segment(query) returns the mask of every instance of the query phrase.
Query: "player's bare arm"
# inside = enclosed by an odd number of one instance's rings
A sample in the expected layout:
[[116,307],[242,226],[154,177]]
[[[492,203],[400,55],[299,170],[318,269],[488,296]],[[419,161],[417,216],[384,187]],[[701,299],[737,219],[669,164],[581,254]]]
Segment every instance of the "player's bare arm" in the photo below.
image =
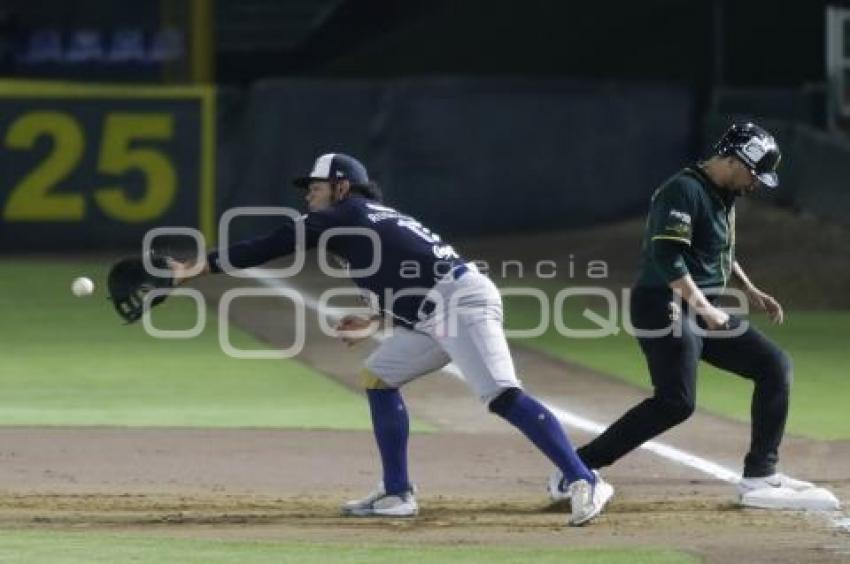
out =
[[756,287],[749,278],[738,261],[734,261],[732,270],[733,274],[741,285],[751,304],[760,310],[767,313],[771,321],[778,324],[784,323],[784,312],[782,306],[775,298]]

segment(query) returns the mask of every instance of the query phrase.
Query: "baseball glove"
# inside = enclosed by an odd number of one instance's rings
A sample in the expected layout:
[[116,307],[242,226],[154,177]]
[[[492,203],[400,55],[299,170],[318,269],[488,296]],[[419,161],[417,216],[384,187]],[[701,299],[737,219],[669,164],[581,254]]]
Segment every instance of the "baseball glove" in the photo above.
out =
[[[108,277],[109,296],[119,316],[128,323],[136,322],[144,314],[146,306],[151,307],[161,304],[166,298],[167,294],[160,294],[149,300],[149,304],[145,303],[145,297],[147,293],[156,288],[173,288],[173,276],[159,276],[147,271],[141,257],[129,257],[121,260],[111,267]],[[167,257],[151,256],[151,264],[157,269],[170,270]]]

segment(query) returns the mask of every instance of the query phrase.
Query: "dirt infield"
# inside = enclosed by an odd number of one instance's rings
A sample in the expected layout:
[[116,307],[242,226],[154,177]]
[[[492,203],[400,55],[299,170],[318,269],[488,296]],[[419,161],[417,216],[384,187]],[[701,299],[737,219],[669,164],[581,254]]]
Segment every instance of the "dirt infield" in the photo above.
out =
[[[731,502],[728,486],[695,476],[666,478],[664,466],[641,453],[609,475],[619,489],[616,501],[601,520],[580,530],[565,527],[566,507],[547,504],[542,479],[548,467],[520,438],[509,434],[436,433],[414,436],[411,446],[413,467],[422,487],[422,516],[412,520],[360,520],[338,517],[338,502],[360,493],[375,479],[376,455],[370,434],[361,432],[230,430],[5,429],[0,433],[3,449],[0,502],[0,523],[6,527],[79,528],[211,538],[268,539],[319,542],[462,544],[505,544],[521,546],[670,546],[699,554],[709,561],[840,562],[838,551],[845,538],[827,528],[821,517],[738,509]],[[329,461],[344,461],[343,468]]]

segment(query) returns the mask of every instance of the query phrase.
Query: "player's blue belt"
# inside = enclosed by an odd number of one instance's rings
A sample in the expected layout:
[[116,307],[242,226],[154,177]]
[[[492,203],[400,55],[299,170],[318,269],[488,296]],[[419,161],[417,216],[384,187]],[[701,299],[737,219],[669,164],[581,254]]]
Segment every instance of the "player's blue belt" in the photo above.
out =
[[[434,311],[436,307],[436,303],[429,299],[425,299],[419,309],[420,318],[425,318],[431,315]],[[450,270],[447,276],[451,276],[456,281],[469,271],[468,265],[464,263],[457,266]]]
[[450,271],[450,273],[454,280],[457,280],[469,271],[469,267],[465,264],[461,264]]

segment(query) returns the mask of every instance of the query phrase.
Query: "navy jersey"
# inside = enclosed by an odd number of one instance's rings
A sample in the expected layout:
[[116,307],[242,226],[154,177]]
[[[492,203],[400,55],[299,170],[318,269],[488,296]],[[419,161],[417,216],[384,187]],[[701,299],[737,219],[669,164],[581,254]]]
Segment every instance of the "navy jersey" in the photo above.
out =
[[[413,218],[384,205],[359,196],[351,196],[320,211],[304,214],[298,221],[303,222],[306,248],[316,247],[322,233],[332,228],[345,227],[369,228],[380,242],[380,257],[374,259],[374,243],[364,234],[333,234],[327,241],[327,250],[345,261],[352,271],[365,270],[377,263],[377,271],[367,276],[351,276],[354,283],[376,295],[380,308],[405,324],[414,324],[425,292],[454,267],[465,262],[453,248]],[[295,224],[287,219],[285,224],[265,236],[236,243],[228,248],[228,258],[235,268],[249,268],[295,252]],[[211,272],[220,272],[219,251],[214,251],[208,256]]]

